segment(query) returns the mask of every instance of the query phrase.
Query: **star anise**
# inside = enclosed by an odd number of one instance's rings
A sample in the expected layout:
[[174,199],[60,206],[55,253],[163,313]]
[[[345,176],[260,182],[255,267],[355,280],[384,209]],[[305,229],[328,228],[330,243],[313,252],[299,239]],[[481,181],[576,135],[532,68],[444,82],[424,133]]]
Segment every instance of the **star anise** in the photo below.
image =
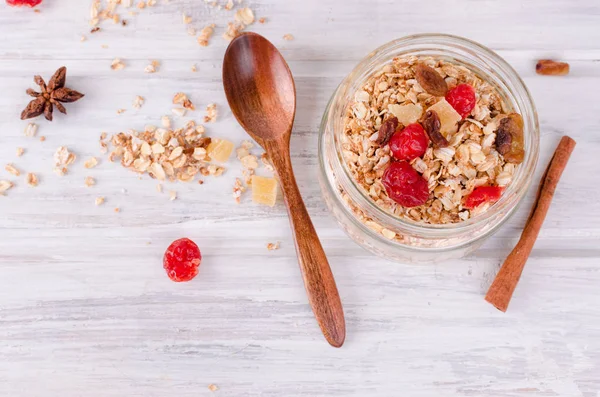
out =
[[27,89],[27,94],[35,98],[27,106],[21,114],[21,119],[23,120],[39,116],[43,113],[47,120],[52,121],[53,117],[53,111],[54,105],[63,114],[67,113],[65,108],[61,103],[67,103],[74,102],[82,98],[84,95],[72,89],[65,87],[66,77],[66,67],[63,66],[56,71],[47,85],[42,77],[38,75],[34,76],[34,81],[40,88],[41,92],[37,92],[32,89]]

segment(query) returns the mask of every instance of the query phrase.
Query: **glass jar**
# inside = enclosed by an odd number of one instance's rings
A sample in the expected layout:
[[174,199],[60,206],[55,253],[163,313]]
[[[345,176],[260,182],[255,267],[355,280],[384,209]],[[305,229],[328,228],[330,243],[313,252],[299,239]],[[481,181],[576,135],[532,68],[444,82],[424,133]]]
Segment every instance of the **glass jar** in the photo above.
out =
[[[366,249],[385,258],[405,262],[431,262],[464,256],[475,250],[501,226],[512,215],[523,198],[531,182],[538,159],[539,145],[539,128],[537,115],[533,101],[525,85],[514,69],[493,51],[472,41],[454,36],[438,34],[420,34],[399,39],[379,47],[360,62],[338,87],[329,102],[321,122],[319,140],[320,181],[325,200],[332,214],[351,238]],[[503,96],[506,104],[523,117],[526,155],[500,199],[484,212],[459,223],[435,225],[415,222],[400,218],[379,208],[363,189],[356,184],[342,157],[341,140],[345,113],[357,90],[361,89],[370,75],[392,61],[393,57],[413,55],[441,58],[469,68],[483,79],[496,87]]]

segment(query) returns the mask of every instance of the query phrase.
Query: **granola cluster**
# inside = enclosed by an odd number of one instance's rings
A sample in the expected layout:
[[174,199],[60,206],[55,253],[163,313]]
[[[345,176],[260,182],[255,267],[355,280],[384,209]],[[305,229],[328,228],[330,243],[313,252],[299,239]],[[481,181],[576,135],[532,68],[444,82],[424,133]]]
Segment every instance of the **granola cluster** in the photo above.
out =
[[[397,58],[369,77],[362,89],[357,91],[346,112],[342,137],[343,158],[357,185],[362,188],[379,207],[401,218],[428,224],[445,224],[461,222],[486,211],[492,203],[486,201],[472,209],[465,205],[465,199],[479,186],[493,186],[501,189],[509,184],[518,166],[519,160],[508,161],[496,148],[496,136],[502,120],[510,116],[518,117],[504,100],[497,88],[466,67],[443,59],[415,56],[403,58]],[[390,198],[382,182],[384,173],[394,159],[390,146],[385,141],[385,135],[389,139],[390,131],[379,131],[389,118],[397,119],[398,129],[392,127],[392,133],[412,123],[421,123],[428,131],[430,140],[434,137],[428,129],[433,111],[439,137],[430,142],[423,155],[409,160],[410,165],[427,181],[428,197],[424,204],[406,208]],[[474,89],[476,101],[473,108],[468,114],[462,115],[454,109],[443,96],[432,95],[433,89],[450,90],[462,84],[468,84]],[[426,91],[423,87],[428,82],[419,71],[424,65],[444,78]],[[513,139],[513,143],[522,142],[522,137]],[[440,87],[444,81],[448,87]],[[388,122],[383,128],[390,129]],[[364,218],[365,224],[372,221]]]

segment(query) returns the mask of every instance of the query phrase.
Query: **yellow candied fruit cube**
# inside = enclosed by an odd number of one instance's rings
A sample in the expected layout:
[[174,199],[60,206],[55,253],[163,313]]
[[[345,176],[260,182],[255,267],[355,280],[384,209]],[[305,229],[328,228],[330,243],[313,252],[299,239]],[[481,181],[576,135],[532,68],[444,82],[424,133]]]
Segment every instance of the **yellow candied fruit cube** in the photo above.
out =
[[426,110],[435,111],[440,119],[441,126],[440,131],[446,138],[450,134],[455,133],[458,129],[458,123],[462,118],[460,114],[444,99],[443,99],[438,102]]
[[278,187],[278,183],[275,178],[261,177],[262,176],[253,175],[251,180],[252,194],[252,199],[255,203],[267,205],[271,207],[275,205],[277,197]]
[[207,148],[207,153],[212,160],[220,162],[226,162],[229,158],[234,148],[233,142],[221,139],[212,139],[210,143]]

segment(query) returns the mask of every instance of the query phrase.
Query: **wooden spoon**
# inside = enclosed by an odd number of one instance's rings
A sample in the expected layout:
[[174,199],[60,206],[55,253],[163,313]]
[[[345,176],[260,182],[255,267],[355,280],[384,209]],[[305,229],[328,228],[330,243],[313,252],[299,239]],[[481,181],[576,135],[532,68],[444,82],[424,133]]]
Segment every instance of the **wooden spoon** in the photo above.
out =
[[254,33],[245,33],[238,36],[231,42],[226,51],[223,64],[223,79],[225,92],[231,109],[237,120],[252,138],[265,149],[273,164],[282,188],[294,236],[299,263],[310,304],[321,329],[327,341],[334,347],[341,347],[345,339],[345,323],[343,310],[337,288],[325,254],[300,194],[293,172],[289,147],[296,106],[295,84],[288,66],[278,50],[266,38]]

